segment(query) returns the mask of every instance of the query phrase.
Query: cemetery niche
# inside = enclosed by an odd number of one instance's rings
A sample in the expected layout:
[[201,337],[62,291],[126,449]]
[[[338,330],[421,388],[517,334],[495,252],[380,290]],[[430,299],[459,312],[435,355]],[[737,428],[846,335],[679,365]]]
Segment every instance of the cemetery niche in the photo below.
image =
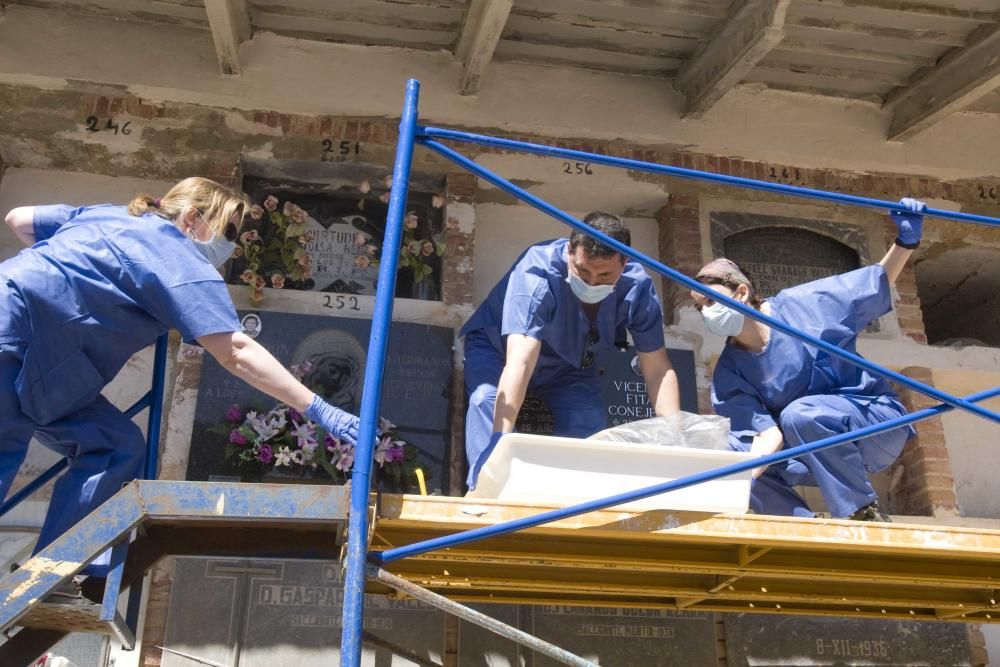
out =
[[[208,355],[204,355],[187,474],[189,480],[231,479],[279,482],[344,483],[349,476],[354,456],[354,446],[322,434],[298,412],[277,402],[226,372]],[[453,328],[395,322],[391,325],[381,404],[381,435],[375,449],[374,483],[389,492],[419,492],[414,470],[419,466],[427,479],[429,489],[447,489],[447,451],[454,334]],[[256,339],[307,386],[330,403],[353,414],[359,414],[371,321],[363,319],[326,317],[262,311],[239,312],[242,321],[256,328]]]
[[[382,170],[360,165],[338,165],[338,176],[315,182],[275,174],[243,177],[243,189],[252,202],[226,273],[227,282],[246,286],[252,303],[259,304],[266,297],[263,288],[305,290],[354,295],[374,295],[383,247],[392,177],[381,175]],[[417,179],[410,190],[406,207],[395,297],[440,300],[442,259],[445,252],[443,214],[444,198],[433,179]]]

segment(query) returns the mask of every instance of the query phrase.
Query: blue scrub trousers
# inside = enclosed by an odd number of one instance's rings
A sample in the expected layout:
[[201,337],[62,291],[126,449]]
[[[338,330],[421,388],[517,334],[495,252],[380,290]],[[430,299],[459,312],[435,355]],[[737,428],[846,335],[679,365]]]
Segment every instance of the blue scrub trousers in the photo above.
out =
[[[832,516],[842,518],[875,501],[877,496],[868,479],[868,474],[884,470],[897,459],[912,433],[910,428],[902,427],[857,441],[847,443],[770,466],[751,486],[751,506],[756,514],[809,517],[814,515],[804,500],[792,487],[817,485]],[[784,436],[784,448],[791,448],[894,419],[907,414],[901,404],[886,396],[866,402],[835,395],[816,395],[803,397],[792,402],[781,412],[779,425]],[[749,438],[739,439],[731,435],[730,444],[735,449],[749,451]]]
[[69,467],[55,482],[47,515],[33,553],[38,552],[117,492],[122,485],[140,476],[145,452],[145,442],[141,431],[134,423],[102,396],[86,407],[68,416],[40,427],[21,412],[14,385],[23,360],[23,348],[17,345],[0,344],[0,498],[5,498],[24,459],[33,435],[43,445],[68,459]]
[[[486,336],[474,332],[466,335],[464,353],[464,377],[468,400],[465,428],[467,459],[469,466],[467,484],[470,490],[474,489],[478,472],[491,452],[486,451],[493,432],[494,414],[498,382],[505,364],[504,356],[499,354]],[[545,402],[554,415],[554,435],[584,438],[606,428],[607,420],[602,400],[599,380],[594,365],[587,369],[574,369],[567,365],[568,371],[551,373],[546,369],[537,369],[529,386],[530,390]]]

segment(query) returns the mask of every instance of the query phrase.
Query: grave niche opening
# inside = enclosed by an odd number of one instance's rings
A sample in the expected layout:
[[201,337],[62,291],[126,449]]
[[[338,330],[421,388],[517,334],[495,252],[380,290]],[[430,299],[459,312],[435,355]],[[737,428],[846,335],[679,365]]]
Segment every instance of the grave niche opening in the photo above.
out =
[[726,237],[723,242],[723,254],[746,270],[761,296],[769,297],[786,288],[850,271],[860,267],[858,252],[828,236],[804,229],[789,227],[767,227],[742,231]]
[[[255,302],[263,298],[259,288],[266,287],[374,296],[383,248],[390,187],[389,180],[372,169],[357,165],[350,174],[323,183],[303,181],[272,175],[266,177],[245,176],[242,188],[253,204],[244,224],[226,278],[228,283],[247,285]],[[408,196],[396,290],[396,297],[439,300],[443,252],[443,196],[427,188],[423,191],[411,189]]]

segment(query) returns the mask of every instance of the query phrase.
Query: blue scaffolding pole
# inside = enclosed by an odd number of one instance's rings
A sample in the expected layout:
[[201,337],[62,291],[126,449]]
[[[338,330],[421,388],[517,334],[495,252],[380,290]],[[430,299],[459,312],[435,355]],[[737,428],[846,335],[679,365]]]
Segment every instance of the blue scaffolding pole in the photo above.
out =
[[[670,491],[782,461],[911,424],[957,408],[1000,424],[1000,415],[976,404],[1000,393],[1000,387],[964,397],[956,397],[919,382],[793,328],[754,309],[717,292],[607,236],[440,143],[436,139],[465,142],[640,171],[883,210],[906,212],[898,203],[657,164],[432,127],[416,127],[419,82],[408,81],[397,148],[383,262],[380,272],[362,406],[362,425],[354,471],[348,540],[341,661],[342,667],[360,667],[360,640],[362,632],[364,571],[365,558],[382,563],[548,523]],[[415,141],[510,194],[574,228],[584,231],[609,247],[688,288],[837,357],[938,400],[940,404],[897,419],[755,459],[630,492],[479,529],[368,554],[366,521],[370,471],[387,332],[391,317],[395,270],[399,253],[399,233],[404,211],[408,173]],[[1000,220],[991,217],[929,208],[924,215],[997,227]]]

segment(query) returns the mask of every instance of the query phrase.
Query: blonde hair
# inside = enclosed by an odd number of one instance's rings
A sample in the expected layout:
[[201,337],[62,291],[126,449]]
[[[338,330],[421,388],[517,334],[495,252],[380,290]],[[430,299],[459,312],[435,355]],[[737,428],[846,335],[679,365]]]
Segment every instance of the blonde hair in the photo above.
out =
[[246,196],[207,178],[197,177],[189,177],[177,183],[162,198],[155,198],[145,194],[138,195],[128,204],[128,214],[135,216],[141,216],[150,212],[172,221],[176,220],[187,206],[197,209],[214,235],[224,235],[226,226],[234,214],[238,214],[237,229],[249,208],[250,202]]

